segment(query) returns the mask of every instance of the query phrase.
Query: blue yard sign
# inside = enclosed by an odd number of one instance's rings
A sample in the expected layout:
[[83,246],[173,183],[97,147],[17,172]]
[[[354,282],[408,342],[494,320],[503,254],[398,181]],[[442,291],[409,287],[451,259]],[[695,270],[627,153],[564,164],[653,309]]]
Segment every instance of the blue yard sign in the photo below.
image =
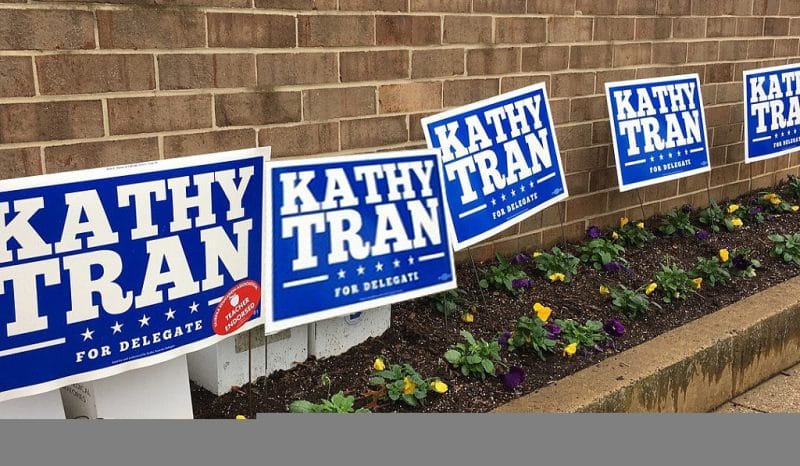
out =
[[441,150],[448,216],[455,251],[466,248],[503,231],[542,210],[568,197],[567,189],[545,85],[539,84],[421,119],[428,146]]
[[710,167],[706,125],[698,75],[694,74],[623,82],[606,83],[607,98],[615,152],[617,172],[620,192],[709,171]]
[[744,71],[744,83],[745,161],[749,163],[787,154],[800,148],[800,65],[794,64],[785,66]]
[[232,152],[107,168],[0,181],[0,401],[34,394],[159,363],[215,343],[232,334],[255,326],[260,316],[261,284],[263,280],[263,235],[264,171],[269,149]]
[[267,201],[267,218],[272,222],[268,233],[268,262],[272,268],[266,294],[270,301],[265,307],[266,333],[341,315],[351,314],[364,310],[454,288],[456,283],[452,252],[447,233],[437,151],[418,151],[271,162],[268,167],[271,192]]

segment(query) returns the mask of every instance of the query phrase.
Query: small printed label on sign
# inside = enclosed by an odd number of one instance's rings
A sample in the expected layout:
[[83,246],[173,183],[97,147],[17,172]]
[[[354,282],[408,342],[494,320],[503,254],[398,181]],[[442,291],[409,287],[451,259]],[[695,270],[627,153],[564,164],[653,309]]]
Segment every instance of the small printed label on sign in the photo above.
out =
[[260,287],[258,283],[252,280],[248,280],[239,283],[229,290],[218,304],[212,318],[212,327],[215,333],[219,335],[228,335],[237,330],[249,321],[250,317],[254,314],[258,306],[260,299]]

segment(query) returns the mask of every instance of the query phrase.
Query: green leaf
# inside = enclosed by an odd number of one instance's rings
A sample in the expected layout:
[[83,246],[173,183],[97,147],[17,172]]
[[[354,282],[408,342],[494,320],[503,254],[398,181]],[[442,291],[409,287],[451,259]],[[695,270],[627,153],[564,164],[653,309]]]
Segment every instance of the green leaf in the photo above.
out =
[[491,375],[495,375],[495,367],[491,360],[485,359],[484,358],[481,362],[483,369],[486,373]]
[[289,411],[293,413],[311,413],[315,412],[314,407],[315,409],[315,404],[305,400],[299,400],[292,402],[289,406]]
[[455,350],[449,350],[444,354],[444,358],[450,363],[454,365],[458,365],[462,358],[462,354],[459,352]]
[[380,377],[372,377],[369,379],[369,383],[373,385],[383,385],[386,383],[384,378]]

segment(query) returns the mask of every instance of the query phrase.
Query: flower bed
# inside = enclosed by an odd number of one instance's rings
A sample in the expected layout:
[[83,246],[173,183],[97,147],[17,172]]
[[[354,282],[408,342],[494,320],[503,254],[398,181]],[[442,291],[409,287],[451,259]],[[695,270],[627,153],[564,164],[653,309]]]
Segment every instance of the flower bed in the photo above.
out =
[[795,205],[800,199],[800,180],[792,179],[772,191],[751,193],[731,202],[712,203],[707,209],[684,208],[644,221],[621,219],[619,227],[609,230],[589,227],[586,241],[546,251],[532,251],[490,264],[479,264],[478,278],[470,263],[458,266],[460,291],[393,305],[392,326],[383,336],[370,340],[337,357],[303,363],[217,398],[199,387],[192,387],[195,416],[229,418],[249,411],[250,402],[256,412],[285,412],[293,402],[312,411],[347,411],[366,407],[374,411],[451,412],[484,412],[525,393],[529,393],[620,351],[800,274],[800,235],[800,213]]

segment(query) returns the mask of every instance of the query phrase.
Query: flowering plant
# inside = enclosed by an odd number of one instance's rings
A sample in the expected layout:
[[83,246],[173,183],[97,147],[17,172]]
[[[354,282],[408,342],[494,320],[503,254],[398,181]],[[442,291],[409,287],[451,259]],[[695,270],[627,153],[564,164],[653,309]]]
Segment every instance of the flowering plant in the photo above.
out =
[[711,287],[715,287],[718,283],[723,284],[729,281],[731,277],[726,265],[731,262],[725,264],[721,263],[719,258],[715,257],[708,258],[698,257],[697,262],[691,271],[691,275],[695,277],[702,278],[704,282],[708,283]]
[[678,265],[666,263],[661,265],[661,269],[656,275],[655,281],[662,292],[662,302],[669,303],[676,299],[681,300],[685,300],[689,293],[696,289],[696,285],[688,273]]
[[772,213],[780,213],[787,212],[791,211],[791,205],[780,197],[777,193],[762,193],[760,197],[761,204],[767,212]]
[[761,267],[761,264],[759,260],[753,257],[753,253],[751,249],[747,248],[735,248],[730,253],[731,259],[728,263],[731,267],[731,271],[737,276],[748,278],[754,278],[757,274],[756,269]]
[[[707,208],[699,210],[698,221],[704,226],[715,233],[719,233],[723,227],[732,232],[736,227],[733,222],[734,217],[727,215],[715,200],[711,200],[710,204]],[[739,210],[739,206],[735,204],[730,204],[726,210],[728,213],[732,214]],[[735,205],[735,209],[731,208]]]
[[654,239],[655,237],[650,231],[646,229],[643,222],[631,223],[633,222],[629,222],[615,230],[620,241],[626,246],[641,247]]
[[439,312],[448,316],[457,311],[462,307],[469,305],[470,303],[466,297],[467,293],[463,289],[454,289],[432,295],[427,298],[437,312]]
[[459,343],[453,346],[444,354],[444,358],[465,376],[473,376],[485,379],[487,375],[492,376],[496,376],[496,364],[501,362],[500,352],[501,348],[498,341],[487,342],[485,339],[476,340],[470,332],[462,331],[460,333],[467,343]]
[[394,364],[382,370],[374,370],[369,380],[370,384],[380,386],[385,388],[385,396],[392,401],[396,401],[401,400],[410,406],[417,406],[426,398],[429,388],[439,379],[425,379],[409,364]]
[[552,353],[555,349],[556,344],[554,336],[546,327],[546,322],[538,316],[529,317],[524,315],[516,321],[515,330],[508,342],[509,346],[513,349],[528,349],[536,353],[540,359],[545,360],[545,353]]
[[524,288],[514,288],[514,281],[520,279],[527,278],[527,274],[517,266],[511,263],[498,253],[496,256],[499,264],[490,266],[489,270],[484,272],[484,277],[479,282],[479,286],[484,289],[491,287],[505,291],[515,296],[519,294]]
[[623,312],[631,318],[635,318],[649,311],[651,303],[647,295],[643,292],[645,287],[641,287],[636,290],[629,289],[623,285],[610,290],[612,307]]
[[625,248],[621,245],[607,239],[599,238],[590,241],[579,246],[580,258],[582,262],[591,264],[597,270],[601,270],[610,263],[617,263],[620,269],[619,264],[627,264],[627,261],[622,256],[625,252]]
[[588,349],[600,349],[599,344],[604,343],[610,340],[610,336],[603,328],[603,322],[594,320],[587,320],[584,324],[580,324],[576,321],[572,319],[556,320],[555,323],[560,326],[562,338],[570,345],[571,344]]
[[658,229],[661,233],[667,236],[671,236],[677,234],[681,236],[694,235],[697,229],[692,225],[690,217],[691,207],[685,208],[672,210],[666,213],[666,215]]
[[343,392],[339,391],[328,399],[324,399],[319,403],[313,403],[306,400],[296,400],[289,405],[289,411],[293,413],[370,413],[369,409],[363,408],[354,409],[354,396],[345,396]]
[[544,252],[535,257],[537,268],[544,273],[546,277],[550,277],[556,274],[560,274],[563,276],[561,281],[566,282],[570,282],[573,277],[577,274],[577,266],[580,260],[571,254],[564,252],[557,247],[553,247],[549,253]]

